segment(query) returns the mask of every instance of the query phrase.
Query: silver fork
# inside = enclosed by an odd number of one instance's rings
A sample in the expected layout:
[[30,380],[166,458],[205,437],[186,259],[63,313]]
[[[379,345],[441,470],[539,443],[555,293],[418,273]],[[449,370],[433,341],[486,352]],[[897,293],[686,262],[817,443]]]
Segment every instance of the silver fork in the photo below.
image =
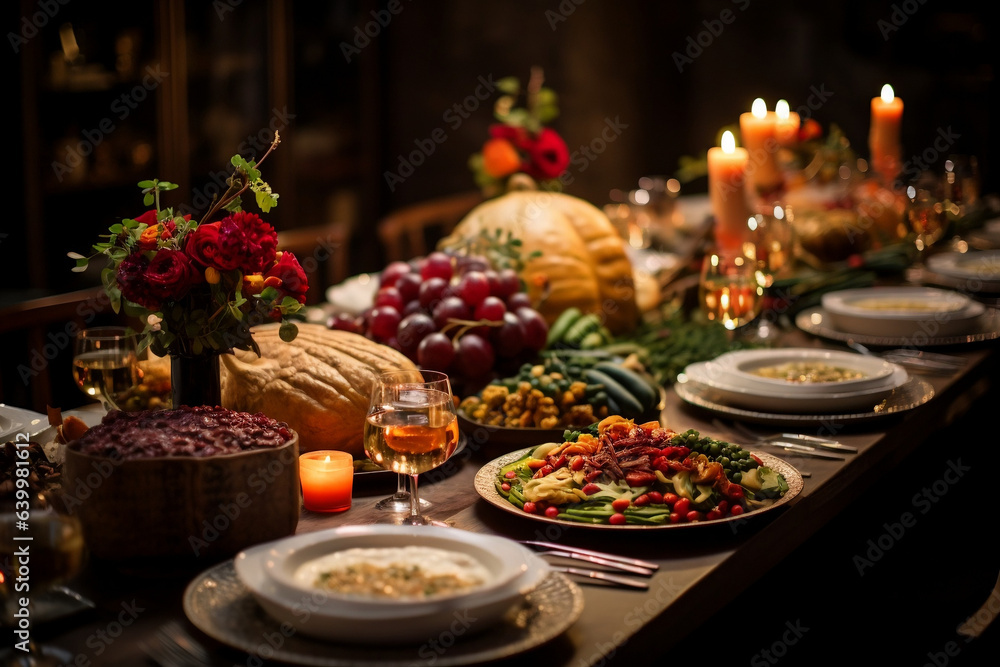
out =
[[209,652],[175,621],[169,621],[156,631],[152,641],[145,641],[141,643],[143,650],[158,664],[162,667],[216,667],[219,663],[215,662]]
[[914,370],[940,374],[952,374],[962,369],[967,363],[966,358],[940,353],[935,353],[907,348],[898,348],[876,352],[863,345],[849,339],[846,343],[848,347],[864,355],[877,357]]

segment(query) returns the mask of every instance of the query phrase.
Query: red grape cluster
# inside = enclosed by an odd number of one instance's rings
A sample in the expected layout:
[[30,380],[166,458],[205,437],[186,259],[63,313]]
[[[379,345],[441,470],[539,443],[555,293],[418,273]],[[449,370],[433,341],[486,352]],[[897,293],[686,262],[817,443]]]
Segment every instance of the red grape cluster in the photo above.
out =
[[533,307],[527,294],[522,291],[519,277],[513,269],[493,270],[485,258],[435,251],[420,260],[391,262],[382,272],[372,306],[357,318],[333,316],[330,327],[354,331],[401,351],[422,368],[443,371],[469,379],[484,377],[500,362],[534,356],[546,345],[549,324]]

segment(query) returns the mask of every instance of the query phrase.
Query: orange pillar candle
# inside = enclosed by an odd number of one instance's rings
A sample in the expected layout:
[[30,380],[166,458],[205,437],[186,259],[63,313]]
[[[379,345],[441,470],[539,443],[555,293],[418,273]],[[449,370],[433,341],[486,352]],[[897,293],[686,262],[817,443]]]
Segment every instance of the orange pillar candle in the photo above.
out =
[[301,455],[299,459],[300,475],[304,506],[310,510],[320,512],[338,512],[346,510],[351,507],[354,468],[352,455],[348,452],[328,450],[311,452]]
[[901,165],[900,125],[903,108],[902,100],[894,95],[894,91],[889,84],[884,84],[879,97],[871,98],[871,121],[869,139],[869,147],[872,164],[875,170],[885,178],[894,178],[899,172]]
[[782,146],[790,146],[797,143],[800,126],[800,115],[796,112],[790,111],[788,102],[785,100],[779,100],[776,105],[775,110],[776,121],[775,126],[775,136],[778,143]]
[[776,124],[776,113],[767,111],[764,99],[758,98],[753,102],[751,113],[741,113],[739,121],[742,144],[749,153],[749,163],[747,169],[748,182],[753,193],[764,193],[773,191],[782,185],[783,179],[777,161],[778,142],[775,136]]
[[731,131],[725,131],[721,140],[721,146],[709,148],[707,156],[710,201],[715,219],[714,231],[716,243],[722,248],[740,248],[747,234],[747,221],[752,214],[746,199],[745,186],[746,171],[749,158],[748,152],[745,148],[735,147],[735,139]]

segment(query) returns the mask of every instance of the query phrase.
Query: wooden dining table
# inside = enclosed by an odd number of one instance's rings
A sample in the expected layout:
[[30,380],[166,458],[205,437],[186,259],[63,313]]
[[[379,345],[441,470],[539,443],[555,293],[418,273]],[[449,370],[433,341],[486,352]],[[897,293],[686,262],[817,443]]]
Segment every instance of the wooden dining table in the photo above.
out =
[[[752,513],[739,522],[707,522],[694,526],[615,531],[542,521],[505,511],[482,499],[473,482],[481,467],[506,452],[475,432],[466,434],[466,446],[443,466],[421,477],[420,495],[432,504],[426,512],[435,520],[457,529],[521,540],[542,540],[651,560],[659,565],[646,590],[634,590],[570,576],[581,592],[584,604],[579,617],[558,637],[516,655],[496,655],[498,664],[535,664],[577,666],[660,664],[704,625],[816,535],[821,535],[836,518],[872,488],[887,481],[901,464],[950,425],[984,417],[999,395],[1000,359],[993,341],[948,348],[969,363],[950,375],[917,374],[933,388],[933,398],[915,408],[857,424],[824,422],[822,432],[858,450],[840,460],[803,458],[789,452],[769,451],[805,474],[800,494],[773,511]],[[74,665],[151,665],[142,648],[166,622],[176,621],[215,656],[219,665],[268,664],[269,650],[250,655],[207,636],[186,618],[182,600],[189,582],[214,562],[186,572],[123,572],[112,564],[93,560],[68,586],[93,602],[95,607],[38,625],[36,637],[75,653]],[[375,510],[375,503],[395,490],[395,476],[387,472],[356,473],[351,509],[331,515],[302,510],[297,534],[356,524],[397,522],[402,518]],[[728,420],[684,402],[669,386],[661,421],[677,432],[690,428],[721,440],[739,441]],[[792,326],[781,331],[780,346],[844,348],[837,343],[814,336]],[[447,664],[458,652],[443,648],[438,653],[414,655],[413,664]],[[947,442],[954,461],[969,453],[977,443]],[[819,423],[798,428],[799,432],[820,431]],[[378,648],[372,647],[372,660],[360,664],[377,664]],[[774,617],[794,619],[794,613],[778,611]],[[337,647],[331,646],[328,658],[336,664]],[[769,646],[773,638],[762,638],[759,645]],[[985,436],[995,446],[996,432]],[[818,561],[816,578],[826,565]],[[756,613],[769,613],[765,604]]]

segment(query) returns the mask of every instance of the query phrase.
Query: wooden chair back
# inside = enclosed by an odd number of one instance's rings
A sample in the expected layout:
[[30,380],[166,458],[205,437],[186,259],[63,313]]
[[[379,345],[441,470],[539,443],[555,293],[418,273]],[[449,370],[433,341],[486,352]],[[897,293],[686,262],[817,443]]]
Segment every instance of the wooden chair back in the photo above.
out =
[[309,289],[307,295],[307,305],[314,305],[324,301],[327,288],[346,279],[350,273],[350,258],[351,224],[339,221],[331,223],[281,231],[278,234],[278,249],[292,252],[300,262],[309,280]]
[[422,202],[397,209],[380,220],[376,228],[383,247],[384,259],[388,262],[400,260],[404,261],[425,255],[433,249],[439,239],[447,235],[466,214],[483,201],[482,194],[478,191],[469,191]]

